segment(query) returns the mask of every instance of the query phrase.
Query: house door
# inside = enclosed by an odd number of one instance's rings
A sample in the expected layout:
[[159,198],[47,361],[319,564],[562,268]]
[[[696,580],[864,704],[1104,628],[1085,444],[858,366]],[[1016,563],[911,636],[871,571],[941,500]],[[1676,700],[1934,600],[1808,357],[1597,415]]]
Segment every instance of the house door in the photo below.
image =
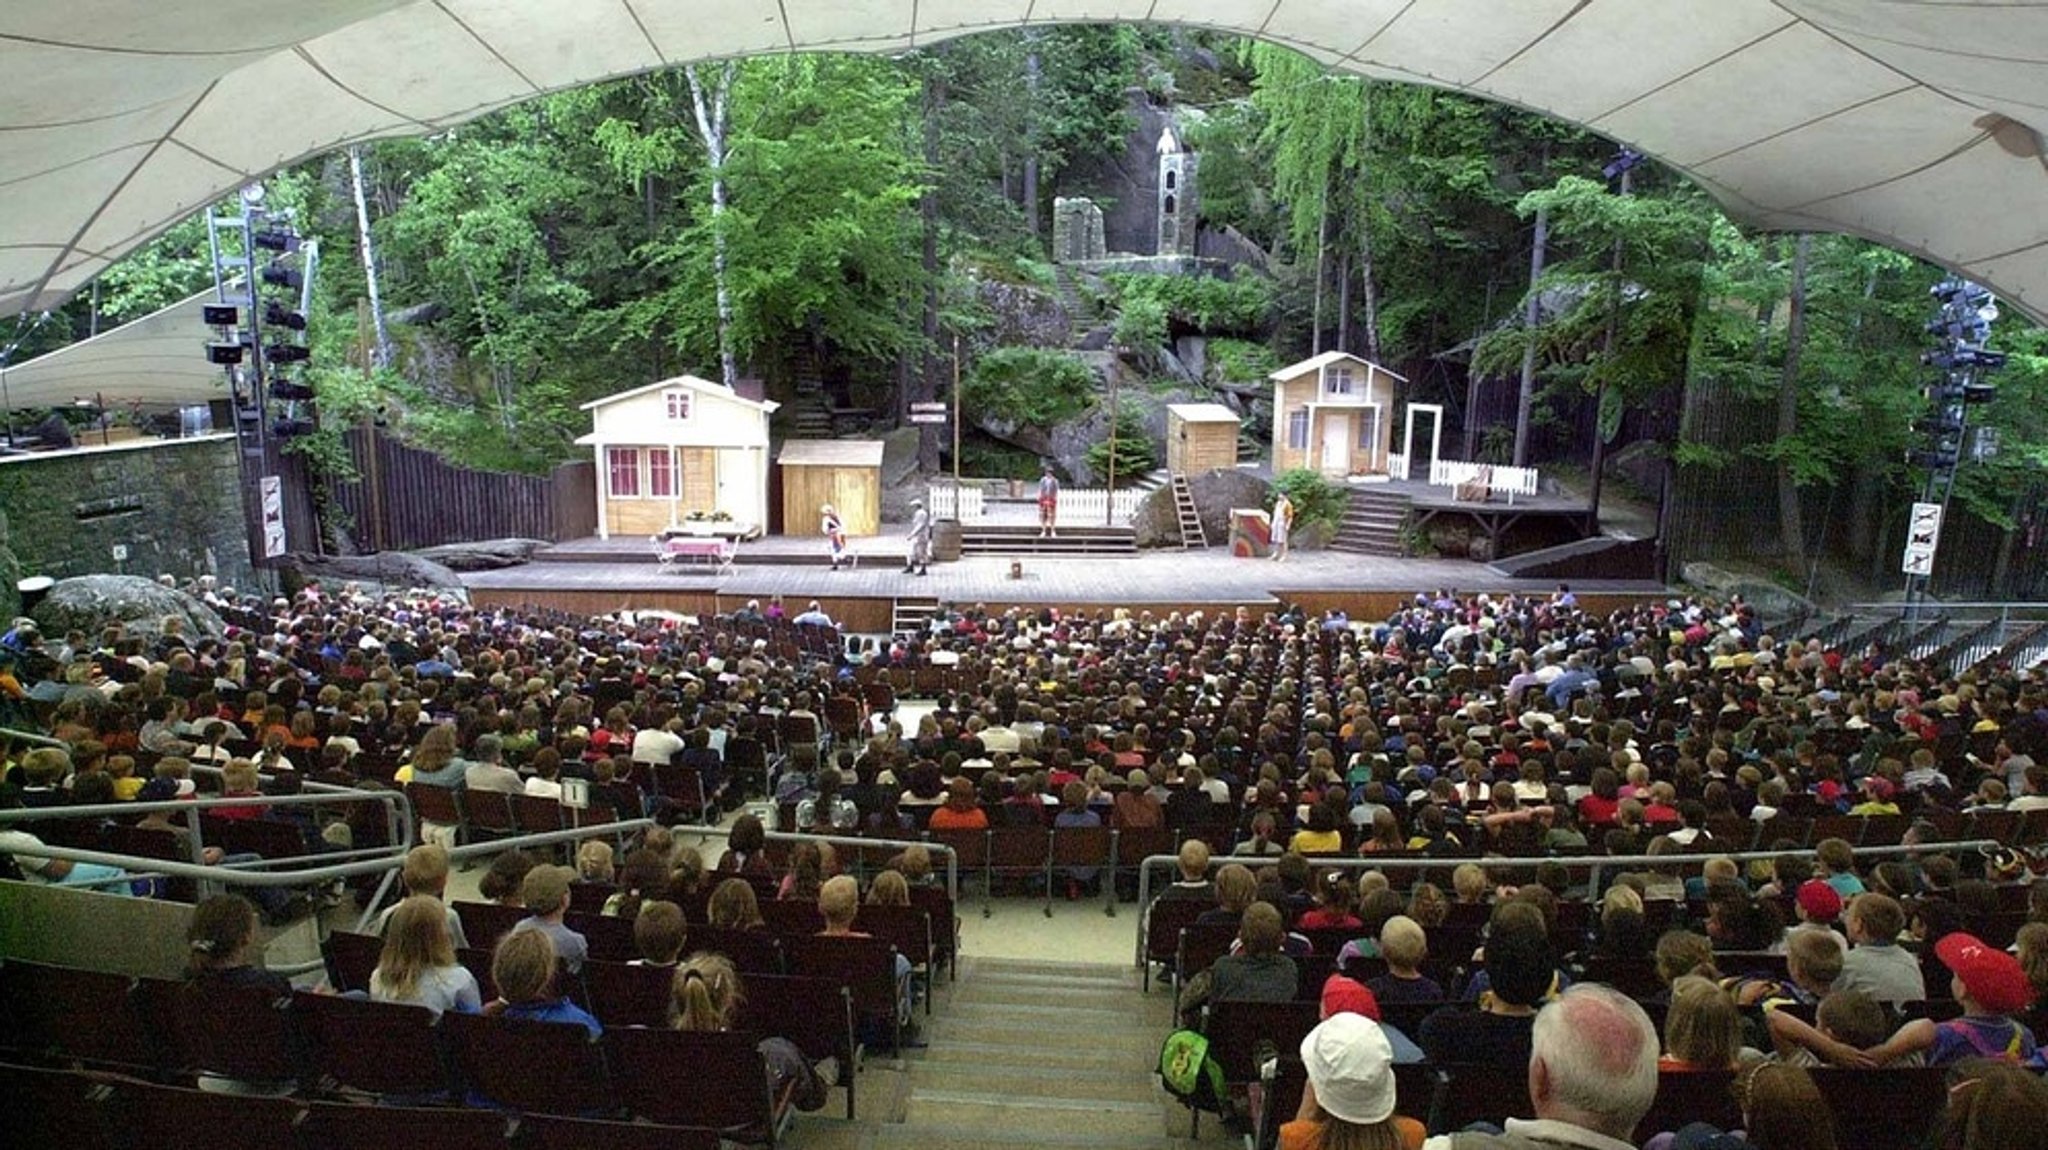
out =
[[1323,415],[1323,434],[1321,458],[1321,469],[1325,474],[1340,476],[1349,474],[1351,462],[1353,416],[1349,414],[1326,410]]

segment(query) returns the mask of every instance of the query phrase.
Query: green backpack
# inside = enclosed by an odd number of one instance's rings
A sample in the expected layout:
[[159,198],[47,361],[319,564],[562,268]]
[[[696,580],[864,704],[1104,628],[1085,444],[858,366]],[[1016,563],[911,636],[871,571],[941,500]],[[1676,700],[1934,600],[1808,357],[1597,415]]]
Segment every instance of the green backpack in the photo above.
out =
[[1168,1036],[1160,1052],[1159,1073],[1166,1089],[1192,1108],[1218,1113],[1224,1113],[1228,1094],[1223,1068],[1207,1055],[1209,1040],[1200,1032],[1189,1029],[1178,1029]]

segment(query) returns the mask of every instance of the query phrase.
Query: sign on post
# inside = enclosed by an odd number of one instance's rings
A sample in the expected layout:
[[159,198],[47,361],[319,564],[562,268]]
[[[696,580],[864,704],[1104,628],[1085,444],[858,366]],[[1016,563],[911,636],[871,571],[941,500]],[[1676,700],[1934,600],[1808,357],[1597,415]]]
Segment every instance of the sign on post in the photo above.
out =
[[943,424],[949,421],[948,405],[941,402],[916,402],[909,405],[908,422],[915,424]]
[[284,555],[286,548],[286,534],[280,477],[263,475],[259,480],[264,558],[269,559]]
[[1930,574],[1939,536],[1943,513],[1942,505],[1935,503],[1915,502],[1909,516],[1908,535],[1902,559],[1902,572],[1910,576],[1926,576]]

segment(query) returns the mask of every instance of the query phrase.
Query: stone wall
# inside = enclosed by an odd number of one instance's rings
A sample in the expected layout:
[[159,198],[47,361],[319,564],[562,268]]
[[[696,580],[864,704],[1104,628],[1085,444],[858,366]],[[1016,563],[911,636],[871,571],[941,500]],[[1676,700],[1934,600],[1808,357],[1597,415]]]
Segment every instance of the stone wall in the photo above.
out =
[[4,509],[5,528],[0,528],[0,552],[11,552],[23,575],[48,575],[59,579],[94,573],[193,576],[212,573],[231,586],[255,586],[243,527],[235,441],[230,435],[178,440],[158,440],[0,459],[0,509]]

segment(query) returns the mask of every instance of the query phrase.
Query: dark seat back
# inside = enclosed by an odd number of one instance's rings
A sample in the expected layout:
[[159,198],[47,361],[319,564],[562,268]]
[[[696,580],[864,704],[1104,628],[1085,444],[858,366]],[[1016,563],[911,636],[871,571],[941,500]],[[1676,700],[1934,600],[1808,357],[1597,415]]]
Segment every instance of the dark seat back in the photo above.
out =
[[674,1009],[674,968],[638,966],[592,958],[583,965],[582,974],[590,1011],[607,1027],[640,1026],[658,1027],[667,1025]]
[[1811,1071],[1821,1095],[1827,1101],[1834,1123],[1836,1145],[1861,1150],[1914,1150],[1930,1144],[1945,1115],[1948,1092],[1945,1068],[1918,1067],[1891,1069],[1818,1069]]
[[1294,1001],[1283,1003],[1219,1001],[1209,1003],[1202,1029],[1209,1042],[1208,1053],[1223,1069],[1226,1081],[1236,1086],[1259,1079],[1256,1051],[1261,1042],[1270,1043],[1276,1052],[1298,1052],[1303,1040],[1320,1020],[1319,1003]]
[[296,1081],[303,1070],[302,1045],[293,1017],[288,1012],[289,1001],[260,988],[193,982],[177,988],[170,1005],[173,1060],[180,1069],[212,1074],[246,1083],[279,1084]]
[[583,1025],[449,1013],[441,1019],[457,1074],[467,1088],[499,1105],[523,1111],[575,1115],[606,1110],[613,1099],[598,1046]]
[[620,1028],[606,1032],[605,1049],[614,1072],[619,1102],[634,1116],[670,1125],[705,1127],[738,1135],[741,1140],[771,1141],[778,1122],[778,1100],[771,1099],[765,1062],[752,1035],[738,1032],[694,1032],[647,1028]]
[[297,1125],[302,1150],[358,1150],[363,1147],[376,1147],[380,1150],[507,1150],[510,1121],[502,1112],[474,1109],[380,1106],[314,1101]]
[[292,999],[292,1011],[305,1039],[310,1064],[326,1088],[340,1088],[377,1095],[422,1098],[446,1095],[450,1090],[449,1077],[441,1050],[434,1013],[423,1007],[299,990]]
[[330,984],[337,990],[368,992],[372,975],[380,960],[383,941],[379,936],[334,930],[322,943],[322,951]]
[[450,903],[462,924],[464,935],[472,947],[487,950],[494,949],[497,942],[519,922],[529,916],[523,908],[491,903],[457,901]]

